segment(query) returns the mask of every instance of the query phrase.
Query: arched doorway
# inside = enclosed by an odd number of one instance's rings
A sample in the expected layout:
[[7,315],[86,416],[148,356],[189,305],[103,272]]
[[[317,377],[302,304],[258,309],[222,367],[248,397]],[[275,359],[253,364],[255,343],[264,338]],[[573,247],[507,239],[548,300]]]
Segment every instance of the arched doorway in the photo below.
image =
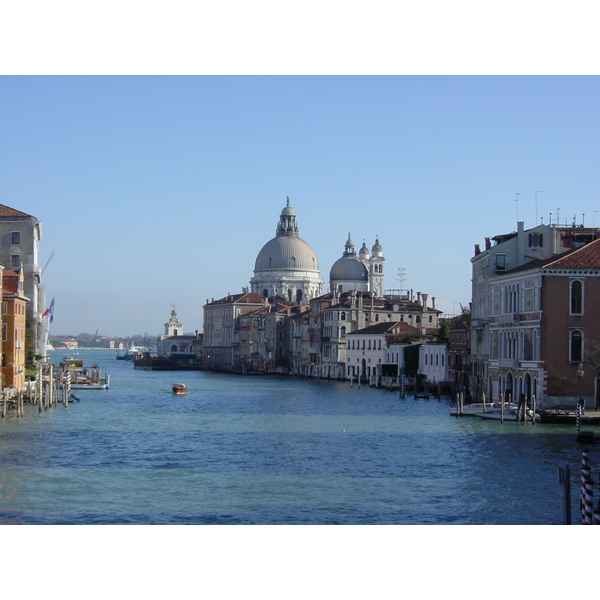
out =
[[523,392],[525,395],[526,400],[528,404],[530,404],[532,399],[532,381],[531,377],[529,373],[526,373],[524,380],[524,387]]
[[513,400],[513,377],[512,373],[509,372],[506,376],[505,389],[505,401],[508,402],[512,402]]

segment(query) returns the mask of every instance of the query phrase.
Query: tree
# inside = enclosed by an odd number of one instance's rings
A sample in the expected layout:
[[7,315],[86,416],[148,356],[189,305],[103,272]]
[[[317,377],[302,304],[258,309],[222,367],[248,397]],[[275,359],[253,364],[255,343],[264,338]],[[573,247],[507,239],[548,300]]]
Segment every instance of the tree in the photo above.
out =
[[440,328],[438,336],[438,341],[444,343],[449,342],[450,328],[450,322],[446,319],[442,319],[440,324]]

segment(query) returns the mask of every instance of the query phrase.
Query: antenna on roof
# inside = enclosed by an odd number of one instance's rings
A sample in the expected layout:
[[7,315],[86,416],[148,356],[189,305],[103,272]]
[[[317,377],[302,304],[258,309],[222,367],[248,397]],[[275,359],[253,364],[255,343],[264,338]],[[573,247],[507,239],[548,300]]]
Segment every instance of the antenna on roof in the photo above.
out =
[[51,255],[45,265],[41,272],[41,274],[43,274],[46,268],[50,262],[53,257],[55,253],[54,250]]

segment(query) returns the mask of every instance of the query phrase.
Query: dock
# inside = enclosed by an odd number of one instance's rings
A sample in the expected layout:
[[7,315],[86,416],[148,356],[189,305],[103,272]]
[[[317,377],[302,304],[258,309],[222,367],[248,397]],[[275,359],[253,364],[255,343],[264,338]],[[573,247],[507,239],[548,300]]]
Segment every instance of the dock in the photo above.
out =
[[[539,410],[538,413],[540,422],[547,423],[552,423],[575,424],[577,419],[577,406],[555,406]],[[600,411],[594,410],[587,410],[580,416],[580,423],[587,425],[600,425]]]

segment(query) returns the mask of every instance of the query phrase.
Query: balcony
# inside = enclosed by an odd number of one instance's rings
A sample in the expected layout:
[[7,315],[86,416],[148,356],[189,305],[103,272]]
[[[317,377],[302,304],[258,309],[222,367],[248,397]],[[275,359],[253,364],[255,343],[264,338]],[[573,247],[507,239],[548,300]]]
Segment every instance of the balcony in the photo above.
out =
[[517,359],[511,358],[501,358],[503,359],[498,359],[497,364],[498,364],[498,368],[509,369],[517,369],[519,365],[519,361]]

